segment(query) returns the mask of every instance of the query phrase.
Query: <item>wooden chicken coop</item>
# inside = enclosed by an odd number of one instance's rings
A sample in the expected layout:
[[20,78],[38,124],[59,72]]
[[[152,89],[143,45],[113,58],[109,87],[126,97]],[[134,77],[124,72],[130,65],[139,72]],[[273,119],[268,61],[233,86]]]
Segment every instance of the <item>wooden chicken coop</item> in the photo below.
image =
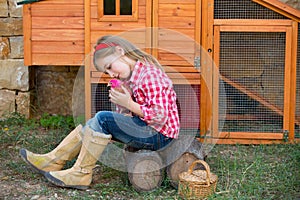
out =
[[106,82],[110,78],[95,70],[92,63],[93,48],[98,38],[108,34],[119,35],[124,37],[154,56],[159,60],[172,80],[178,96],[182,128],[196,130],[200,135],[200,139],[209,138],[208,141],[226,144],[240,143],[245,144],[299,142],[300,128],[300,49],[299,44],[300,33],[299,29],[300,11],[276,0],[130,0],[126,1],[116,0],[43,0],[39,2],[24,5],[23,15],[24,27],[24,61],[27,66],[54,65],[60,66],[67,65],[84,65],[85,77],[85,114],[87,119],[91,117],[99,110],[112,108],[107,99]]

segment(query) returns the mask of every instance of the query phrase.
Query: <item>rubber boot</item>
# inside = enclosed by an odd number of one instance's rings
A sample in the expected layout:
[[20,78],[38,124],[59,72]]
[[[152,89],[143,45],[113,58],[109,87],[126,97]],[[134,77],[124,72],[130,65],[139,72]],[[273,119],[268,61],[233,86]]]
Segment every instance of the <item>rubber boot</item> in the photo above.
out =
[[91,183],[92,179],[93,168],[94,168],[98,159],[104,150],[111,138],[111,135],[103,134],[104,133],[95,132],[87,126],[84,132],[83,144],[81,150],[77,159],[75,163],[72,168],[60,171],[53,171],[45,173],[45,178],[55,185],[62,187],[72,188],[79,189],[87,189]]
[[55,149],[48,153],[44,154],[36,154],[29,151],[25,149],[20,149],[20,154],[24,161],[36,171],[44,175],[46,172],[53,171],[61,170],[64,166],[67,161],[71,160],[77,156],[81,148],[82,140],[82,135],[81,131],[82,129],[82,125],[78,125],[70,134],[63,139],[63,140]]

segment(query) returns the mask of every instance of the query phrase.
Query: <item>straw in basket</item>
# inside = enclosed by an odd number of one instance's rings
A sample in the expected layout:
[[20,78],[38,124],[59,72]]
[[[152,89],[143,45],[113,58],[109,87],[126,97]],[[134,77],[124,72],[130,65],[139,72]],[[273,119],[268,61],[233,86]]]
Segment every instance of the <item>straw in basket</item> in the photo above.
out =
[[[210,172],[210,170],[209,166],[205,161],[201,160],[195,160],[190,166],[187,172],[183,172],[179,174],[179,182],[178,191],[179,195],[186,199],[202,199],[207,197],[214,193],[216,190],[217,178],[218,180],[217,175],[214,174]],[[198,164],[198,163],[202,164],[204,166],[205,170],[194,170],[196,164]]]

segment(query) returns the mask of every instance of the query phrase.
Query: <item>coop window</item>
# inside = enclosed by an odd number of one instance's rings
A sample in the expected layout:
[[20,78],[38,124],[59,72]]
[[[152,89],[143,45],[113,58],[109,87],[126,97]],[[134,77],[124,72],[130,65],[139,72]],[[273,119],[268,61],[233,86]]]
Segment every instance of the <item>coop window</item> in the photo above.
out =
[[136,0],[99,0],[98,7],[98,17],[100,21],[136,21],[137,19],[138,1]]

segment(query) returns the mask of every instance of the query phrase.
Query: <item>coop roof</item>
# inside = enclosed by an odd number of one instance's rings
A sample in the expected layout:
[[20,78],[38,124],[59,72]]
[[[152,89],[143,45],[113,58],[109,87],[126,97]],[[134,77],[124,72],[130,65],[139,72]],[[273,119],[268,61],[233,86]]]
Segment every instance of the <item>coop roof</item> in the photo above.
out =
[[298,22],[300,22],[300,10],[294,8],[285,3],[282,2],[278,0],[252,0],[252,1],[257,3],[272,10],[285,16]]

